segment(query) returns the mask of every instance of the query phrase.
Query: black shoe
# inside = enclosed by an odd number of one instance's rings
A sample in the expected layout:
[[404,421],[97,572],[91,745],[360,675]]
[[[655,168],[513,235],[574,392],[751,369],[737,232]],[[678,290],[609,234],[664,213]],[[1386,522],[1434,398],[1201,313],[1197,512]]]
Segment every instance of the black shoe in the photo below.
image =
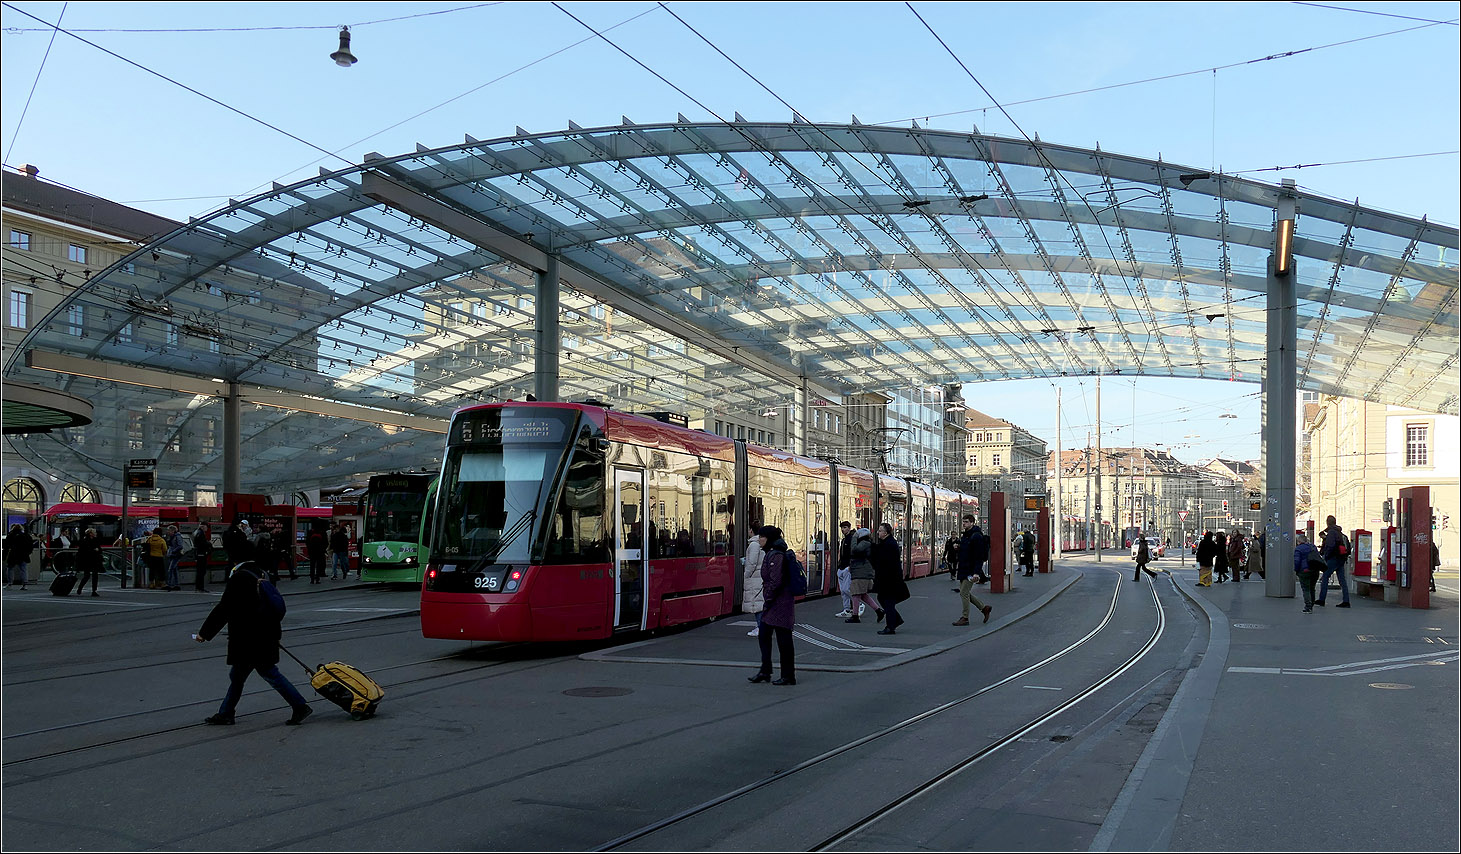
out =
[[775,680],[771,683],[774,685],[781,686],[793,686],[797,684],[795,678],[788,678],[784,677]]
[[1312,613],[1312,607],[1306,607],[1303,609],[1303,613]]
[[226,716],[221,714],[215,714],[205,718],[204,723],[208,725],[234,725],[235,721],[234,717],[231,715]]
[[854,615],[844,620],[845,623],[861,623],[859,616]]
[[884,635],[892,635],[896,633],[896,629],[892,627],[888,627],[878,631],[877,634]]
[[876,621],[880,623],[884,620],[886,612],[882,609],[876,609]]
[[1335,607],[1339,608],[1350,608],[1351,604],[1348,602],[1342,602]]
[[771,681],[771,677],[769,673],[759,672],[753,676],[748,678],[748,681],[752,683],[762,683]]
[[1320,600],[1316,600],[1314,604],[1320,607],[1324,607],[1326,603],[1324,601]]
[[306,705],[295,708],[292,717],[286,721],[286,725],[300,725],[313,711],[310,706]]

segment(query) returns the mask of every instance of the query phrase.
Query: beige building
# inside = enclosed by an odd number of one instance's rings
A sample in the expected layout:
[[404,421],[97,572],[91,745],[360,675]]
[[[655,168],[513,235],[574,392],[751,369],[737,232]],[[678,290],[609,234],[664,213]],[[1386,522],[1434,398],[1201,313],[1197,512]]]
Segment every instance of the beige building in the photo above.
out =
[[1458,566],[1458,485],[1461,479],[1461,422],[1458,417],[1354,399],[1324,396],[1304,426],[1310,438],[1311,458],[1307,477],[1315,527],[1322,527],[1327,516],[1332,514],[1345,529],[1379,530],[1387,524],[1384,515],[1385,500],[1396,498],[1403,486],[1429,486],[1435,521],[1434,537],[1440,548],[1443,567],[1454,569]]
[[1046,492],[1047,446],[1044,440],[1013,423],[966,407],[964,414],[964,425],[967,430],[965,471],[981,504],[981,513],[987,517],[988,499],[992,492],[1005,491],[1011,494],[1011,519],[1016,527],[1034,527],[1038,511],[1026,511],[1024,500],[1026,496],[1045,498]]

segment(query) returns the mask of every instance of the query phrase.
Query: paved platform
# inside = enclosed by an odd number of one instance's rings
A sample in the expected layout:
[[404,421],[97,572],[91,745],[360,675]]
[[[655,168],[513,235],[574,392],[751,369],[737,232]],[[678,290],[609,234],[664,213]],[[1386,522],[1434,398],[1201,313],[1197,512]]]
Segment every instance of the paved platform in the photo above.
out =
[[[894,635],[878,635],[883,627],[869,611],[855,625],[836,615],[841,609],[840,594],[799,603],[796,609],[796,658],[798,671],[849,672],[883,670],[939,653],[1014,624],[1045,605],[1078,580],[1080,573],[1066,566],[1049,573],[1017,577],[1011,591],[991,595],[988,584],[975,586],[975,595],[993,608],[988,624],[972,606],[969,627],[955,627],[950,624],[961,615],[956,585],[946,574],[909,581],[910,599],[896,606],[905,621]],[[756,667],[759,657],[756,638],[747,635],[756,625],[753,615],[735,615],[689,631],[671,633],[582,655],[585,660],[690,664],[711,666]]]

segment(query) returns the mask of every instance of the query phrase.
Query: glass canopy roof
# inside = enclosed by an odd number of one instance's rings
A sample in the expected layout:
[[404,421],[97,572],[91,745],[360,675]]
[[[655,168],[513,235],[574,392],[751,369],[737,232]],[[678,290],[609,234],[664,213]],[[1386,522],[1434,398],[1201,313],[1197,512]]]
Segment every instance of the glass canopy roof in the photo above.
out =
[[[243,488],[269,493],[338,483],[358,473],[435,464],[441,437],[402,425],[402,414],[440,421],[465,402],[521,398],[534,387],[534,272],[521,265],[523,251],[556,254],[562,267],[560,397],[594,398],[635,410],[745,413],[788,403],[802,376],[833,390],[884,391],[916,385],[1099,373],[1259,381],[1265,358],[1266,264],[1271,253],[1279,186],[1165,163],[1022,139],[914,128],[749,123],[634,125],[514,136],[384,157],[245,199],[183,226],[104,271],[37,325],[6,366],[7,377],[68,391],[129,422],[108,434],[80,427],[16,440],[20,453],[54,469],[114,482],[126,456],[159,456],[159,481],[179,487],[221,481],[221,403],[185,382],[164,389],[112,371],[61,373],[28,367],[26,351],[205,380],[238,382],[251,408],[245,419]],[[1299,192],[1295,251],[1300,388],[1457,414],[1458,229]],[[379,200],[382,180],[443,215]],[[343,418],[327,400],[370,408]]]

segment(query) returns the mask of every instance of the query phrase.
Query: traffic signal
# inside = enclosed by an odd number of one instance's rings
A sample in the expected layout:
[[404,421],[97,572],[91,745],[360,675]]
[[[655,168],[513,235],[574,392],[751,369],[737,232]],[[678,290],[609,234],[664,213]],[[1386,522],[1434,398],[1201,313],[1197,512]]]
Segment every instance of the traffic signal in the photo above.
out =
[[1384,522],[1388,523],[1393,521],[1394,508],[1393,499],[1388,498],[1383,502],[1382,509],[1382,517]]
[[1222,511],[1226,514],[1229,510],[1229,501],[1225,499],[1221,501],[1222,505]]

